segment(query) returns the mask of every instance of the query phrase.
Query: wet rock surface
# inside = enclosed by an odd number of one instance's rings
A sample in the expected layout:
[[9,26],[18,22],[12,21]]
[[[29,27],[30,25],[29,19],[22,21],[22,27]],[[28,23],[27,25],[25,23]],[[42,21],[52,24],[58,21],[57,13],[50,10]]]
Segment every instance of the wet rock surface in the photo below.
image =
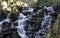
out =
[[[36,7],[37,9],[36,10],[33,8],[32,7],[24,7],[24,8],[21,8],[21,10],[19,9],[20,10],[20,13],[15,14],[15,13],[8,13],[8,15],[5,16],[5,14],[3,13],[0,14],[1,17],[0,18],[1,19],[0,27],[2,27],[1,31],[3,31],[4,30],[5,31],[9,30],[8,28],[12,28],[11,30],[15,30],[13,28],[17,29],[14,32],[17,31],[18,33],[19,38],[21,37],[21,38],[46,38],[46,32],[47,30],[50,29],[53,24],[55,21],[57,17],[57,14],[56,14],[53,12],[54,10],[51,9],[55,9],[51,7],[47,7],[45,9],[43,9],[44,7],[43,8],[42,7],[39,8],[39,7]],[[52,19],[51,21],[50,19]],[[5,28],[7,28],[6,30]],[[48,22],[50,22],[48,23]],[[29,11],[28,10],[29,10]],[[50,23],[51,22],[51,23]],[[51,26],[50,26],[51,25]],[[4,29],[5,29],[5,30]],[[13,37],[14,38],[14,37]]]

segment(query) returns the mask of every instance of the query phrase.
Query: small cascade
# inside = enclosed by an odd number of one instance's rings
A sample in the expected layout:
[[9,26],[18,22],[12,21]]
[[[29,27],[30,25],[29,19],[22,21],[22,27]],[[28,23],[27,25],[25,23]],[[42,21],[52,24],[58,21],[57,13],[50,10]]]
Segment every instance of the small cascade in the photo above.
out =
[[[51,14],[54,13],[53,8],[51,7],[46,7],[47,11],[48,12],[44,13],[44,17],[42,18],[44,19],[41,24],[41,28],[40,26],[41,29],[35,34],[39,36],[35,37],[36,38],[46,38],[46,31],[51,28],[52,21],[51,23],[52,19]],[[40,33],[40,37],[39,35]],[[47,13],[47,14],[46,15],[46,13]]]
[[[21,11],[22,13],[19,13],[18,17],[16,17],[17,19],[15,19],[13,17],[15,17],[15,16],[12,15],[16,15],[11,13],[8,13],[8,15],[7,16],[6,19],[3,20],[2,21],[0,21],[0,31],[1,31],[1,29],[4,24],[7,24],[7,27],[8,25],[11,25],[11,28],[17,28],[17,32],[18,32],[18,34],[21,38],[46,38],[46,32],[47,32],[47,30],[49,30],[51,27],[52,26],[52,20],[54,20],[55,18],[54,15],[51,15],[51,14],[54,14],[54,10],[53,10],[53,7],[50,6],[50,7],[47,7],[46,6],[42,8],[41,7],[36,9],[37,11],[34,11],[34,9],[32,7],[31,8],[29,7],[29,8],[26,7],[26,8],[24,7],[25,9],[22,9],[22,11]],[[54,17],[54,19],[52,18],[52,16]],[[11,20],[13,19],[14,21]],[[44,12],[42,13],[42,11]],[[8,24],[11,23],[11,24]],[[25,28],[26,25],[26,28]],[[27,8],[27,9],[26,8]],[[13,17],[12,17],[13,16]],[[27,21],[27,22],[26,22]],[[4,23],[4,24],[3,24]],[[32,32],[32,33],[31,33]]]
[[4,20],[0,22],[0,32],[2,28],[2,24],[5,22],[9,22],[8,23],[12,20],[10,20],[11,13],[8,13],[7,18]]
[[20,38],[28,38],[25,33],[24,26],[25,26],[26,16],[24,16],[21,12],[18,17],[18,22],[17,31],[19,35],[20,36],[22,37]]
[[11,13],[8,13],[7,18],[3,21],[8,22],[10,22],[11,21],[10,16],[11,18]]

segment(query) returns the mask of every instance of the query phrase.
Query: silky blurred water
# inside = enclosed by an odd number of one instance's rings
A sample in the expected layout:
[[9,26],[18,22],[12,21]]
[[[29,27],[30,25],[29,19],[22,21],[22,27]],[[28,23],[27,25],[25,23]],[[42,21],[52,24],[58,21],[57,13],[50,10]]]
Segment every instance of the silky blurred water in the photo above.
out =
[[[26,25],[26,20],[30,20],[31,19],[33,15],[39,15],[43,10],[44,9],[40,9],[36,11],[38,12],[34,13],[34,9],[32,8],[28,8],[28,10],[30,14],[24,15],[24,13],[19,13],[19,14],[16,20],[14,21],[19,24],[16,26],[13,25],[14,22],[13,21],[11,25],[13,29],[14,28],[17,28],[18,35],[22,38],[30,38],[27,34],[26,36],[26,31],[24,29],[26,28],[24,28]],[[46,9],[47,12],[44,12],[43,15],[45,17],[42,17],[43,19],[41,23],[39,24],[42,24],[38,26],[40,26],[39,31],[35,32],[35,34],[34,38],[46,38],[46,31],[51,28],[52,24],[52,18],[51,14],[55,13],[54,12],[53,7],[46,7],[46,6],[42,8]],[[6,20],[5,18],[4,20],[0,22],[0,32],[2,28],[2,24],[5,22],[9,22],[8,23],[12,21],[11,17],[11,13],[8,13],[7,18],[6,16]],[[29,28],[29,29],[33,29],[33,27],[29,26],[32,24],[28,24]],[[38,19],[37,17],[36,19]],[[23,11],[24,11],[24,10],[23,9]],[[41,28],[41,29],[40,30],[40,28]],[[39,36],[39,34],[40,34],[40,35]]]

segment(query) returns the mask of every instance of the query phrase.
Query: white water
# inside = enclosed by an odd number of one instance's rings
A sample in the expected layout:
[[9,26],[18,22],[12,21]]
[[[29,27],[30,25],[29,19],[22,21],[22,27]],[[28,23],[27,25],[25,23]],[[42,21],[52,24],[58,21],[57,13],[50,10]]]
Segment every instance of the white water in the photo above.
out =
[[[46,28],[49,29],[51,28],[51,23],[52,19],[50,14],[53,13],[54,13],[53,8],[51,7],[44,7],[48,10],[46,11],[50,11],[52,12],[48,12],[47,16],[44,12],[44,16],[43,19],[44,19],[41,24],[41,28],[43,29],[41,29],[35,34],[40,33],[45,34],[45,35],[44,35],[39,38],[46,38],[46,33],[45,30],[46,32]],[[46,27],[44,27],[45,25]]]
[[20,38],[28,38],[25,33],[24,26],[25,26],[26,16],[25,16],[21,13],[20,13],[18,18],[18,22],[17,31],[19,35],[20,36],[22,37]]
[[[33,15],[40,14],[38,13],[42,11],[42,9],[40,10],[38,10],[36,14],[34,13],[31,15],[30,14],[28,18],[25,18],[28,16],[26,16],[21,13],[19,13],[18,19],[15,21],[18,22],[18,26],[16,26],[17,30],[18,33],[21,38],[30,38],[26,35],[26,31],[24,30],[25,24],[26,26],[25,21],[30,19],[32,16]],[[54,13],[53,8],[51,7],[47,7],[45,8],[49,11],[52,11],[47,14],[48,15],[44,14],[43,20],[44,19],[41,24],[41,28],[43,29],[41,29],[35,34],[40,33],[45,34],[46,35],[45,31],[47,30],[45,28],[49,29],[51,27],[51,23],[52,19],[50,14],[53,13]],[[8,23],[12,20],[10,19],[11,13],[8,14],[6,19],[0,22],[0,31],[2,27],[2,25],[4,22],[8,22]],[[33,12],[32,10],[34,9],[30,10],[29,8],[29,11]],[[43,38],[47,36],[42,36]],[[46,27],[43,26],[48,26]],[[45,32],[42,32],[43,31]],[[37,37],[36,36],[36,38],[37,38]],[[40,38],[40,37],[39,36],[39,38]]]
[[8,14],[6,19],[0,22],[0,32],[2,28],[2,24],[5,22],[9,22],[8,23],[11,21],[10,17],[11,13]]

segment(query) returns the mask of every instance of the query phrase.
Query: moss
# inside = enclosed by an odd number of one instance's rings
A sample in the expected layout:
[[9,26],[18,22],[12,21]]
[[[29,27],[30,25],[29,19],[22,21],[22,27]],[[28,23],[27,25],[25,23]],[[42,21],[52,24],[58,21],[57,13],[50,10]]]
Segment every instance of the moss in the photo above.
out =
[[[60,36],[60,14],[58,14],[57,18],[54,24],[53,23],[53,28],[51,28],[51,29],[47,31],[47,38],[59,38]],[[49,37],[48,35],[49,33]]]

